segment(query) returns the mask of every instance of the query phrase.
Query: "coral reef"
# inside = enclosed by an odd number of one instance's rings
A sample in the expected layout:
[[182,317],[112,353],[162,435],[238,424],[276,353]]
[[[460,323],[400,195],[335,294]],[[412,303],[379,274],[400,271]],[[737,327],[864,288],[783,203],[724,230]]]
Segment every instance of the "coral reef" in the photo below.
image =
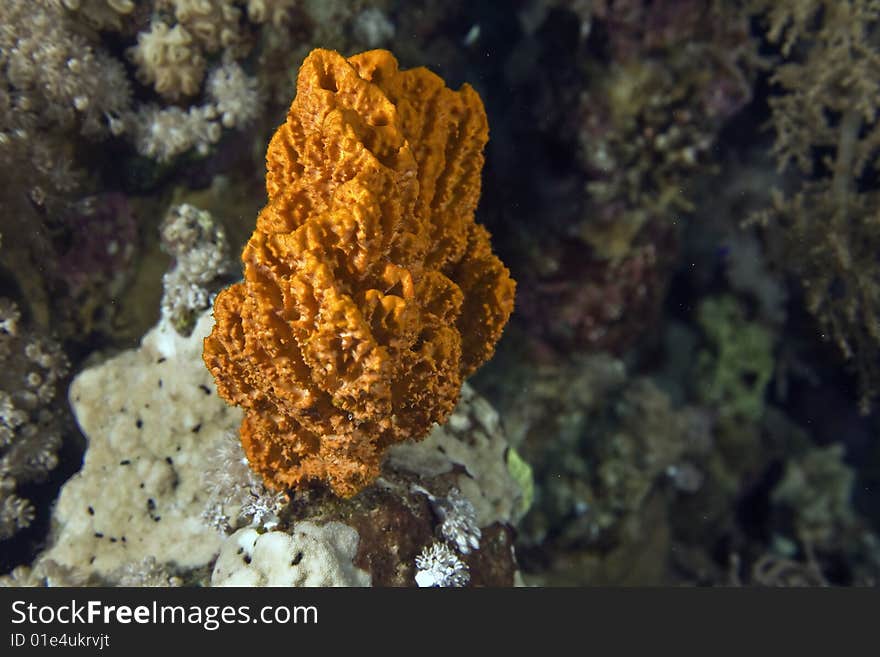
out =
[[553,257],[558,254],[559,274],[549,273],[522,290],[520,306],[535,328],[550,343],[563,350],[575,344],[579,349],[623,351],[657,318],[666,292],[674,240],[667,230],[665,236],[629,247],[629,253],[614,262],[581,258],[581,247],[564,242],[557,248],[546,248],[543,255]]
[[[131,196],[154,191],[194,158],[205,158],[223,148],[223,138],[237,132],[239,142],[225,152],[224,169],[229,170],[254,141],[263,142],[280,98],[288,105],[293,88],[293,66],[319,34],[345,48],[352,40],[352,23],[357,15],[372,8],[373,24],[381,24],[382,2],[334,3],[325,8],[285,0],[271,3],[224,0],[161,0],[135,3],[128,0],[55,0],[35,3],[15,0],[0,6],[0,163],[7,175],[0,197],[3,231],[20,236],[22,243],[0,253],[0,265],[12,275],[38,325],[80,345],[95,339],[129,345],[156,321],[153,315],[135,329],[112,315],[121,309],[119,281],[125,273],[139,285],[148,277],[153,255],[136,248],[131,262],[117,266],[103,282],[93,277],[94,298],[69,297],[64,268],[75,256],[59,267],[55,264],[72,253],[71,242],[85,240],[96,246],[101,242],[84,235],[86,222],[65,220],[94,214],[93,228],[98,236],[114,222],[98,200],[95,214],[84,210],[91,199],[123,198],[131,207],[143,205]],[[163,214],[149,206],[139,218],[138,238],[150,235]],[[200,174],[191,169],[176,182],[190,185]],[[313,18],[323,11],[334,20],[323,25]],[[155,245],[148,237],[141,245],[148,251]],[[84,305],[83,313],[70,307]]]
[[454,93],[427,69],[400,70],[388,51],[371,51],[345,60],[339,53],[316,49],[304,61],[287,121],[277,131],[268,148],[266,185],[269,201],[244,252],[245,281],[219,293],[213,309],[218,322],[203,355],[223,397],[247,410],[240,436],[250,463],[272,487],[285,488],[321,481],[346,498],[376,479],[382,454],[390,444],[424,437],[434,422],[444,422],[455,405],[462,380],[490,356],[512,309],[514,284],[490,248],[486,230],[473,222],[488,127],[481,101],[469,85]]
[[34,332],[33,327],[23,320],[16,304],[5,298],[0,298],[0,411],[0,541],[8,539],[31,524],[36,512],[31,502],[24,498],[20,489],[28,484],[45,480],[58,463],[57,453],[61,445],[65,414],[58,400],[59,390],[67,375],[69,364],[59,345],[47,337]]
[[785,60],[775,70],[771,80],[782,92],[769,99],[776,138],[773,149],[782,169],[795,165],[806,178],[793,194],[778,193],[772,206],[759,217],[769,230],[782,234],[779,257],[800,281],[806,307],[818,321],[821,339],[834,342],[858,375],[863,412],[867,412],[880,383],[880,267],[876,255],[880,247],[878,224],[878,195],[873,186],[862,183],[875,175],[878,145],[877,110],[880,105],[877,90],[879,57],[874,36],[879,22],[876,8],[870,0],[835,2],[831,0],[810,0],[795,6],[756,0],[755,6],[765,12],[769,40],[778,43]]
[[580,153],[588,178],[588,207],[577,233],[600,257],[614,260],[627,252],[629,245],[645,224],[656,217],[667,221],[691,207],[685,194],[688,179],[701,169],[720,126],[750,99],[750,86],[742,59],[748,52],[744,19],[731,13],[729,3],[686,0],[679,7],[667,2],[605,2],[597,17],[608,38],[608,49],[615,54],[610,68],[597,62],[589,68],[599,78],[582,92],[577,135],[581,143]]
[[229,249],[224,228],[214,220],[210,213],[189,204],[181,204],[170,208],[160,228],[162,250],[174,257],[174,264],[163,277],[162,314],[168,318],[179,333],[187,335],[191,332],[195,320],[210,304],[211,298],[209,286],[230,269]]
[[[0,569],[1,586],[203,586],[214,585],[495,586],[528,585],[875,586],[880,580],[880,414],[877,126],[880,16],[876,0],[519,0],[513,3],[424,0],[10,0],[0,3]],[[205,369],[206,339],[229,356]],[[514,290],[500,259],[517,280],[517,310],[505,326]],[[244,282],[234,259],[244,249]]]
[[543,544],[549,554],[555,546],[606,547],[623,542],[635,531],[662,486],[685,495],[699,491],[703,477],[701,462],[711,443],[711,427],[704,414],[695,408],[674,408],[667,395],[648,379],[628,378],[624,363],[603,353],[536,367],[527,365],[520,376],[531,383],[525,388],[504,389],[507,394],[502,410],[511,442],[533,468],[536,490],[535,501],[520,526],[520,542],[524,549]]
[[[542,218],[540,230],[523,222],[531,213],[518,213],[505,220],[522,225],[523,236],[515,241],[523,264],[513,270],[520,280],[522,317],[557,350],[611,350],[619,354],[630,347],[658,317],[679,252],[678,235],[687,216],[693,211],[692,188],[713,160],[711,149],[725,123],[750,100],[754,65],[746,18],[729,3],[698,0],[677,3],[633,1],[532,3],[519,14],[529,34],[519,48],[532,56],[512,57],[506,76],[519,87],[515,102],[531,108],[519,130],[527,140],[537,131],[547,136],[534,157],[551,159],[537,189],[534,212]],[[565,43],[541,42],[541,34],[565,20]],[[523,173],[512,171],[513,185],[525,184]],[[567,50],[574,49],[578,57],[569,58]]]
[[[202,340],[211,330],[212,316],[205,312],[189,337],[180,336],[165,318],[144,339],[142,345],[78,374],[69,392],[78,422],[90,440],[82,470],[65,485],[54,511],[51,543],[29,573],[21,571],[15,576],[41,585],[69,581],[69,577],[104,585],[166,577],[193,583],[236,584],[300,584],[415,585],[416,556],[436,540],[448,540],[468,565],[475,584],[511,584],[516,570],[509,527],[517,520],[524,492],[507,470],[508,446],[495,411],[466,385],[448,427],[436,427],[425,441],[391,447],[379,480],[352,501],[314,492],[292,499],[266,491],[246,462],[235,434],[242,415],[216,395],[200,357]],[[108,488],[118,492],[110,499],[104,493]],[[252,561],[245,564],[243,548]]]
[[1,118],[4,131],[11,129],[31,131],[48,126],[67,127],[76,126],[86,135],[96,136],[114,131],[118,125],[114,122],[129,108],[131,89],[123,65],[101,49],[93,47],[84,37],[78,35],[63,12],[52,3],[41,3],[36,9],[33,3],[20,0],[13,0],[3,5],[4,28],[0,33],[0,64],[5,84],[0,108],[9,113]]

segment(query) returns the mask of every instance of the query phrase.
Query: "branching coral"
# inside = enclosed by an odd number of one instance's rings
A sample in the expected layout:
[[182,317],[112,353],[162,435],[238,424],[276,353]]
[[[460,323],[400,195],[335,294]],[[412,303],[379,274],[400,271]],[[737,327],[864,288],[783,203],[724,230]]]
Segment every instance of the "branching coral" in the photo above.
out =
[[782,235],[783,258],[791,272],[801,280],[806,306],[819,322],[821,338],[833,341],[860,376],[862,409],[867,411],[880,383],[880,261],[880,199],[876,184],[880,127],[877,118],[880,105],[880,16],[873,0],[811,0],[795,4],[755,0],[754,5],[767,13],[769,39],[779,43],[786,61],[775,70],[772,80],[782,93],[770,98],[772,124],[776,134],[775,149],[781,168],[795,163],[807,177],[802,187],[788,198],[779,193],[773,206],[762,218],[770,229]]
[[35,9],[33,3],[13,0],[2,7],[3,26],[0,30],[0,112],[0,130],[32,130],[36,128],[79,126],[83,133],[92,136],[106,134],[118,117],[127,110],[130,103],[130,87],[122,64],[100,49],[95,48],[72,28],[60,9],[49,6]]
[[352,496],[378,476],[381,455],[390,444],[424,437],[433,423],[445,421],[454,407],[463,380],[490,356],[513,307],[514,285],[502,263],[492,254],[487,231],[473,221],[488,126],[480,98],[467,84],[455,93],[426,68],[401,71],[388,51],[371,51],[346,59],[334,52],[318,49],[307,57],[300,71],[296,95],[285,122],[275,134],[268,148],[266,184],[269,200],[244,251],[245,281],[219,293],[214,308],[217,325],[205,343],[204,358],[224,398],[247,409],[240,436],[250,463],[274,488],[294,487],[321,480],[342,496]]

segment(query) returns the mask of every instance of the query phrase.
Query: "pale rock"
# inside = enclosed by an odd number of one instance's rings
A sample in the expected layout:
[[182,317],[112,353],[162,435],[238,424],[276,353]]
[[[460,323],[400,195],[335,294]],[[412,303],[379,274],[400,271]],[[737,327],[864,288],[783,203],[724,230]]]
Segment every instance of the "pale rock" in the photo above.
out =
[[269,586],[292,587],[370,586],[370,575],[353,564],[359,539],[356,529],[339,522],[330,522],[320,525],[310,521],[300,521],[295,524],[290,532],[273,531],[262,533],[253,528],[240,529],[229,537],[224,543],[211,578],[211,586]]
[[238,430],[242,415],[238,409],[229,406],[217,395],[211,375],[201,360],[202,342],[213,326],[212,312],[203,313],[190,337],[182,337],[165,321],[145,335],[139,349],[127,351],[79,374],[70,386],[69,399],[78,423],[89,442],[81,471],[65,484],[53,513],[52,545],[40,558],[105,576],[126,564],[150,558],[185,569],[208,565],[218,552],[223,536],[202,520],[208,488],[204,478],[207,460],[228,432]]

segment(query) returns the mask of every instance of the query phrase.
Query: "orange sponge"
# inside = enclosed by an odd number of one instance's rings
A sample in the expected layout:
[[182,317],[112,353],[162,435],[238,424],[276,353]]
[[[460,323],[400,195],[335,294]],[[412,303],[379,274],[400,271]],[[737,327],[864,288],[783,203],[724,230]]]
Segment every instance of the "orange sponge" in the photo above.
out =
[[442,79],[423,68],[401,71],[391,53],[377,49],[347,59],[333,51],[315,49],[300,68],[295,100],[268,147],[266,184],[269,200],[243,253],[244,281],[219,293],[214,306],[215,328],[204,344],[204,358],[224,399],[246,409],[240,437],[251,465],[271,487],[284,490],[322,481],[340,496],[350,497],[377,478],[382,454],[393,443],[425,437],[434,422],[444,422],[457,402],[462,380],[490,357],[513,308],[515,286],[507,270],[491,250],[488,232],[474,221],[488,127],[480,96],[467,84],[457,92],[447,89]]

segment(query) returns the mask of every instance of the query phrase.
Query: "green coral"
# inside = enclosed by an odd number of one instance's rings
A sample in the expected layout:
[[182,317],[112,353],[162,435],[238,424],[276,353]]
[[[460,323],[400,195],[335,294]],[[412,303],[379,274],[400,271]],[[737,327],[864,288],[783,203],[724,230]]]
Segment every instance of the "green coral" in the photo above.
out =
[[747,320],[741,307],[733,296],[707,298],[698,308],[698,322],[711,346],[698,355],[697,368],[698,394],[704,402],[717,406],[720,417],[758,420],[764,412],[764,393],[774,371],[773,346],[773,334],[762,325]]
[[510,448],[507,453],[507,457],[506,462],[508,471],[523,493],[517,509],[517,516],[521,518],[526,514],[531,507],[534,500],[535,490],[535,486],[532,468],[519,454],[515,449]]

